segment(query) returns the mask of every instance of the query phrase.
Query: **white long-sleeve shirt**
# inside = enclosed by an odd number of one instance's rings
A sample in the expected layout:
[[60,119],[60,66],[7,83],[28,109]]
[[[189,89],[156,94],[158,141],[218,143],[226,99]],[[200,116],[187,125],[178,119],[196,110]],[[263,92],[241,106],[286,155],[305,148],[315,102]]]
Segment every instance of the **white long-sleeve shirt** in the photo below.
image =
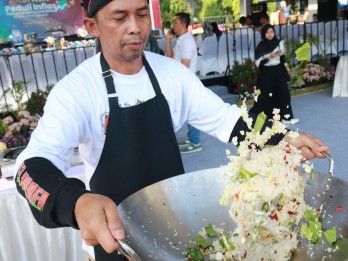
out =
[[[105,114],[109,112],[109,106],[107,93],[104,80],[101,74],[100,55],[97,54],[84,62],[55,85],[49,96],[44,109],[44,114],[35,130],[27,147],[17,159],[16,168],[26,159],[34,157],[41,157],[46,158],[65,174],[70,162],[75,147],[79,147],[79,153],[85,165],[85,172],[87,184],[94,172],[99,160],[105,141],[104,126]],[[240,110],[237,106],[225,103],[217,96],[207,88],[203,86],[200,80],[182,64],[172,59],[149,52],[145,52],[146,57],[159,82],[162,91],[169,105],[174,131],[179,130],[183,125],[187,121],[195,127],[216,137],[223,142],[228,142],[230,136],[234,126],[241,115]],[[112,74],[121,107],[134,106],[139,103],[147,101],[155,96],[153,88],[144,67],[140,72],[134,75],[122,75],[112,70]]]

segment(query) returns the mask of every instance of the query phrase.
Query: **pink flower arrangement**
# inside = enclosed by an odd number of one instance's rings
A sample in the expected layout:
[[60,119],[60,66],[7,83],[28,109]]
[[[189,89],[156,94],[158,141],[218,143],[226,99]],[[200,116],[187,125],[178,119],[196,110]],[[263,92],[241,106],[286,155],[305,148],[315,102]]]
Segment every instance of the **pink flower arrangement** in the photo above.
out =
[[18,111],[18,118],[19,118],[16,122],[13,116],[8,116],[1,120],[0,125],[0,133],[1,137],[0,141],[6,144],[8,149],[10,148],[27,145],[30,139],[32,133],[36,127],[40,116],[36,116],[30,115],[29,111]]
[[304,82],[308,85],[317,84],[332,79],[333,75],[331,75],[331,73],[322,66],[318,64],[309,63],[308,62],[303,70],[303,72],[302,77]]

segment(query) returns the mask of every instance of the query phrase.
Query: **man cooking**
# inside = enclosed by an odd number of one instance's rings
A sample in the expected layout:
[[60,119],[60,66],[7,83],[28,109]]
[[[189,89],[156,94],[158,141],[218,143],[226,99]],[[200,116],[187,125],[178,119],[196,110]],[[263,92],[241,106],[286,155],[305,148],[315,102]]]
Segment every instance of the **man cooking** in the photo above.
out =
[[[120,260],[115,251],[120,246],[115,239],[121,240],[125,239],[123,227],[117,212],[117,205],[128,196],[146,186],[167,178],[184,173],[175,133],[187,122],[227,143],[235,136],[241,137],[240,131],[246,128],[238,107],[224,103],[220,98],[204,87],[198,78],[182,64],[172,59],[156,54],[143,51],[151,29],[151,21],[148,0],[86,0],[84,4],[87,14],[84,23],[90,34],[98,38],[102,47],[102,51],[84,62],[55,85],[48,98],[44,114],[35,130],[27,147],[17,159],[16,165],[17,173],[16,182],[18,191],[27,199],[34,216],[41,225],[50,228],[68,226],[79,229],[86,244],[95,247],[95,256],[97,261]],[[301,149],[305,158],[321,157],[319,153],[328,149],[322,141],[302,132],[296,140],[286,137],[295,146]],[[84,162],[87,190],[84,183],[77,179],[64,176],[76,146]]]

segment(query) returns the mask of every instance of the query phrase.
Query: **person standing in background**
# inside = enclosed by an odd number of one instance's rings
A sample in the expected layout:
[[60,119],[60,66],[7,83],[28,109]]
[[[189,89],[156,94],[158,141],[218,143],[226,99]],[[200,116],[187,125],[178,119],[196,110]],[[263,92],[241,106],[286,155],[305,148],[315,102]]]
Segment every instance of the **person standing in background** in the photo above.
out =
[[[166,52],[167,56],[173,58],[181,63],[187,67],[194,73],[196,73],[197,57],[197,47],[196,43],[192,34],[188,32],[188,27],[190,24],[190,15],[184,12],[176,13],[173,23],[173,31],[171,30],[168,31],[166,39]],[[183,153],[189,153],[202,151],[203,149],[200,142],[200,130],[196,129],[192,125],[188,124],[188,134],[187,132],[188,139],[181,142],[179,142],[180,152]],[[177,37],[176,44],[172,50],[171,41],[174,37],[174,32]]]
[[261,92],[258,98],[258,100],[250,110],[250,112],[257,115],[262,112],[263,112],[267,115],[268,119],[272,119],[273,115],[273,109],[279,108],[282,122],[286,125],[299,123],[299,119],[294,119],[291,104],[291,96],[288,87],[289,75],[285,65],[284,42],[278,39],[275,33],[274,27],[268,23],[262,27],[261,32],[262,41],[258,45],[255,52],[255,63],[259,70],[257,83],[257,87]]
[[318,22],[318,13],[317,15],[316,13],[312,15],[312,22]]
[[212,29],[216,36],[218,41],[219,41],[220,38],[223,33],[219,28],[217,22],[211,22]]
[[253,23],[253,19],[251,15],[248,15],[246,18],[246,24],[250,27],[254,27]]

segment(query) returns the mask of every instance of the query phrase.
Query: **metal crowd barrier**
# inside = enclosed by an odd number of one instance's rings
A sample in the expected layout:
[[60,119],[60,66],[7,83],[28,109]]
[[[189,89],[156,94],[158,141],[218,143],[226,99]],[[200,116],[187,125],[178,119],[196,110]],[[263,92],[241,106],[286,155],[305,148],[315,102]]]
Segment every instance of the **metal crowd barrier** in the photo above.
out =
[[94,54],[94,47],[77,47],[58,50],[46,50],[27,53],[14,53],[10,55],[4,55],[0,56],[0,86],[1,90],[0,95],[0,100],[1,104],[0,108],[9,110],[13,101],[10,94],[6,94],[6,90],[12,87],[15,83],[21,83],[25,88],[28,99],[31,92],[41,90],[46,90],[47,87],[56,83],[75,68],[79,64]]

